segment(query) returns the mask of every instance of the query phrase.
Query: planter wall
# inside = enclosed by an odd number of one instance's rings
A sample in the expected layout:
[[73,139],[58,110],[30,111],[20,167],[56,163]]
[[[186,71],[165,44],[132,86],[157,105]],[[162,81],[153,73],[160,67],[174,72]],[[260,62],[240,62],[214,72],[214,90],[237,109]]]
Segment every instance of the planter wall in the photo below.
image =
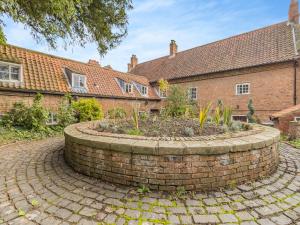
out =
[[69,126],[65,130],[66,145],[65,150],[65,158],[68,164],[77,172],[113,183],[132,186],[146,185],[152,189],[170,191],[175,190],[179,187],[183,187],[187,190],[212,190],[256,180],[271,174],[275,171],[279,162],[279,144],[280,134],[278,130],[272,128],[255,125],[253,130],[231,134],[194,138],[176,138],[162,141],[157,138],[137,137],[122,135],[103,133],[92,130],[96,123],[84,123]]

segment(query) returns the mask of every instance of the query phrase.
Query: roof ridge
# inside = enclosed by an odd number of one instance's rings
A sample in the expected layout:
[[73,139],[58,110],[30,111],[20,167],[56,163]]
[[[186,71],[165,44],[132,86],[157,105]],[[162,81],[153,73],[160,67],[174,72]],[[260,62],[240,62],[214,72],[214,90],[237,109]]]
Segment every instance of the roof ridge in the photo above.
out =
[[26,48],[11,44],[7,44],[9,43],[5,44],[0,44],[0,46],[8,46],[24,50],[30,52],[38,54],[43,55],[54,58],[61,59],[69,61],[73,61],[74,62],[83,64],[91,66],[94,66],[92,65],[91,65],[85,62],[77,60],[64,57],[55,55],[53,54],[46,53],[39,51]]
[[[179,52],[176,54],[179,54],[193,50],[199,48],[207,46],[214,44],[234,38],[249,34],[250,33],[256,32],[262,30],[273,27],[274,26],[278,26],[278,25],[286,23],[287,26],[289,26],[288,21],[285,21],[281,22],[274,24],[263,27],[250,31],[249,31],[239,34],[227,37],[227,38],[222,39],[208,43],[188,49]],[[165,58],[169,57],[169,55],[164,55],[166,56],[163,56],[153,59],[137,64],[137,66],[147,63],[148,63]]]
[[0,45],[5,46],[13,47],[16,48],[30,52],[31,52],[53,58],[60,59],[68,61],[72,61],[72,62],[84,64],[84,65],[93,67],[94,68],[102,69],[110,71],[114,71],[115,72],[132,76],[141,77],[147,79],[149,82],[149,79],[148,78],[144,76],[131,73],[120,71],[113,69],[113,68],[111,69],[96,65],[89,64],[88,62],[84,62],[77,60],[72,59],[64,57],[58,56],[51,54],[46,53],[34,50],[22,47],[10,44],[0,44]]

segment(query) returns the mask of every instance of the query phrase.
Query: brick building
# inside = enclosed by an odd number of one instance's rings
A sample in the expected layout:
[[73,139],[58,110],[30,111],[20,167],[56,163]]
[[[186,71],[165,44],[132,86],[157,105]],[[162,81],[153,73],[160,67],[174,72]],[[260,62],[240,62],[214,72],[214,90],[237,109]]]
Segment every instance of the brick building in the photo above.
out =
[[169,81],[170,84],[177,84],[182,86],[188,90],[190,98],[196,101],[199,105],[203,105],[209,102],[215,102],[219,99],[234,109],[234,118],[242,120],[246,120],[246,115],[248,111],[247,106],[249,99],[253,99],[256,114],[263,123],[269,123],[271,115],[284,109],[300,103],[300,76],[298,64],[299,60],[299,42],[300,38],[298,0],[292,0],[291,2],[288,21],[283,22],[260,29],[212,43],[180,52],[178,52],[178,46],[174,40],[171,41],[169,55],[163,57],[139,64],[136,55],[132,56],[128,69],[130,73],[144,76],[149,79],[151,85],[155,87],[159,79],[163,78]]
[[118,106],[125,108],[128,112],[132,110],[133,104],[140,104],[140,111],[148,111],[152,108],[155,108],[159,99],[153,88],[149,84],[148,79],[142,76],[119,72],[114,70],[110,67],[102,67],[97,61],[91,60],[87,63],[85,63],[58,57],[10,45],[2,45],[0,48],[0,113],[3,114],[11,109],[13,103],[20,101],[31,104],[36,93],[42,93],[44,96],[44,106],[55,114],[60,102],[60,98],[67,93],[71,93],[75,98],[87,98],[94,97],[100,101],[105,111]]
[[159,79],[164,78],[171,84],[178,84],[187,89],[190,98],[196,101],[200,106],[220,99],[227,105],[234,109],[234,119],[246,120],[248,99],[253,99],[256,114],[263,123],[270,123],[270,117],[275,113],[300,103],[300,80],[299,65],[300,33],[298,0],[291,0],[288,22],[283,22],[205,45],[180,52],[175,41],[171,41],[169,55],[139,64],[137,56],[133,55],[128,66],[128,73],[117,72],[110,67],[102,67],[98,62],[91,60],[85,63],[58,57],[10,45],[0,45],[0,114],[8,111],[17,100],[31,103],[35,94],[39,92],[45,95],[44,106],[52,111],[56,111],[61,97],[66,93],[70,93],[75,97],[83,98],[94,97],[100,101],[106,111],[111,108],[119,106],[129,111],[137,101],[140,105],[140,111],[158,111],[163,103],[166,96],[160,92],[157,83]]

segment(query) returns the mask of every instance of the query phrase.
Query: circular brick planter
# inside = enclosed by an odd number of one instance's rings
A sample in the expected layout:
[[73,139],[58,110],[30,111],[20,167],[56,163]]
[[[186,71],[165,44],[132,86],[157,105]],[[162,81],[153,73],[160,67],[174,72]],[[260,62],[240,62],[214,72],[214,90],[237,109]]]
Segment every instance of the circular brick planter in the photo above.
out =
[[113,183],[133,186],[146,185],[152,189],[171,191],[183,186],[186,190],[212,190],[256,180],[269,175],[275,171],[279,162],[279,155],[278,150],[279,146],[280,132],[272,128],[255,125],[251,131],[207,137],[191,138],[177,138],[166,140],[160,140],[156,138],[138,137],[97,132],[93,129],[98,123],[92,122],[72,125],[65,129],[65,158],[68,164],[77,172]]

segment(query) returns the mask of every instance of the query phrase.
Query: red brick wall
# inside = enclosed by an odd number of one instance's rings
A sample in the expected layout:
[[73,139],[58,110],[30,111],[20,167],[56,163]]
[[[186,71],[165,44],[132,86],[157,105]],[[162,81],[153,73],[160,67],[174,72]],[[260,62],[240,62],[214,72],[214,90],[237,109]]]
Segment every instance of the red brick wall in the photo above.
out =
[[[232,73],[220,73],[207,76],[200,76],[193,78],[171,82],[183,86],[184,88],[197,87],[198,97],[198,104],[203,105],[209,102],[215,102],[219,99],[223,100],[224,104],[230,106],[234,109],[234,114],[239,115],[246,115],[248,111],[247,105],[250,98],[252,98],[254,106],[256,111],[256,115],[264,122],[269,121],[269,116],[273,113],[289,107],[293,105],[294,83],[294,72],[293,63],[284,64],[252,69],[230,72]],[[236,84],[240,83],[250,83],[251,86],[249,95],[236,96]],[[300,76],[299,77],[297,86],[300,88]],[[298,99],[300,99],[300,90],[298,91]]]
[[290,121],[294,121],[295,116],[296,117],[300,117],[300,111],[296,111],[296,112],[291,113],[279,118],[275,119],[275,124],[274,124],[277,129],[278,129],[284,134],[288,135],[289,133],[289,131]]
[[[105,113],[110,109],[116,107],[120,107],[124,108],[129,115],[131,113],[133,105],[138,104],[140,105],[140,111],[148,111],[153,108],[156,108],[156,101],[140,101],[121,99],[116,99],[96,98],[102,105]],[[26,93],[8,92],[4,92],[0,91],[0,113],[4,113],[9,111],[12,107],[15,102],[23,102],[27,105],[31,105],[34,98],[34,94]],[[45,94],[44,95],[43,105],[49,110],[54,112],[58,109],[62,96]]]

